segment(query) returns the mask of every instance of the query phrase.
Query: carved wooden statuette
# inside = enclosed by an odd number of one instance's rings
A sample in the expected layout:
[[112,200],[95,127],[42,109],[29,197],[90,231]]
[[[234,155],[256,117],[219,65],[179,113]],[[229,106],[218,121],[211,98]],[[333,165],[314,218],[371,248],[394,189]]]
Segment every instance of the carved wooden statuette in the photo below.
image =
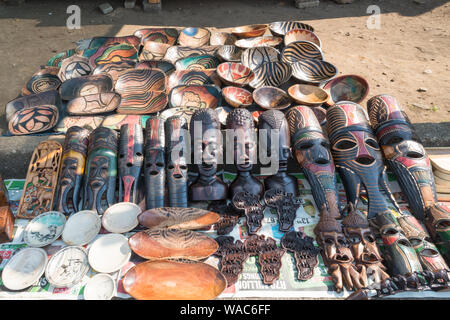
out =
[[[13,239],[14,233],[13,235],[15,217],[11,210],[9,206],[5,206],[0,206],[0,243],[11,242]],[[0,259],[0,264],[1,262],[1,257]]]
[[366,189],[368,200],[368,218],[372,219],[378,214],[388,211],[388,204],[382,192],[382,189],[389,196],[391,201],[398,210],[398,205],[396,204],[392,194],[389,189],[381,152],[379,146],[370,126],[364,109],[358,104],[350,102],[339,102],[327,110],[328,135],[332,146],[331,150],[335,164],[344,184],[348,202],[356,206],[362,186]]
[[118,164],[119,174],[119,202],[129,202],[138,203],[138,188],[141,171],[144,159],[143,148],[143,129],[139,124],[131,125],[126,124],[121,127],[120,133],[119,154]]
[[227,280],[227,285],[228,287],[234,284],[238,281],[239,276],[243,270],[243,265],[248,256],[247,252],[242,241],[238,240],[234,241],[234,238],[230,236],[220,236],[215,239],[219,246],[218,250],[216,251],[215,255],[220,257],[219,269]]
[[81,190],[85,167],[88,144],[88,138],[90,131],[86,129],[77,126],[73,126],[68,129],[63,147],[61,170],[59,176],[58,185],[54,200],[54,210],[61,212],[68,216],[73,213],[80,211],[81,207],[82,194]]
[[[265,134],[267,140],[266,149],[268,154],[270,151],[271,160],[278,164],[278,171],[273,175],[265,178],[264,183],[265,190],[273,190],[277,189],[282,191],[287,194],[298,195],[298,184],[296,178],[287,174],[287,168],[288,160],[291,156],[290,141],[289,129],[288,124],[283,112],[276,110],[268,110],[259,115],[258,124],[261,138],[261,133]],[[278,145],[278,150],[274,148]]]
[[301,232],[291,231],[286,233],[281,240],[281,246],[288,251],[293,252],[296,263],[297,271],[297,279],[304,281],[308,280],[312,278],[314,274],[314,268],[319,264],[318,256],[320,249],[316,248],[313,243],[314,239],[305,235]]
[[283,232],[287,232],[292,228],[296,215],[297,210],[301,204],[299,200],[295,198],[293,194],[284,192],[282,189],[273,189],[273,188],[266,191],[264,195],[264,201],[267,206],[276,209],[278,215],[279,221],[279,230]]
[[89,137],[88,154],[86,163],[85,174],[83,185],[83,200],[82,209],[92,210],[96,211],[102,215],[106,209],[115,203],[116,178],[117,174],[117,162],[118,140],[116,132],[110,129],[104,127],[100,127],[91,132]]
[[186,141],[187,137],[187,123],[184,117],[172,116],[165,121],[165,129],[167,153],[167,178],[170,207],[187,207],[188,198],[187,181],[187,156],[188,158]]
[[286,115],[289,125],[292,146],[295,152],[296,158],[311,188],[313,197],[318,208],[325,204],[332,217],[339,218],[341,214],[338,207],[338,194],[336,184],[335,166],[331,155],[329,143],[322,130],[318,120],[310,107],[302,106],[295,106],[288,111]]
[[232,199],[232,203],[236,209],[244,210],[247,219],[246,221],[248,229],[248,234],[254,234],[261,229],[264,216],[265,205],[261,203],[260,199],[258,196],[245,191],[234,194]]
[[222,200],[226,199],[228,194],[228,186],[216,175],[218,163],[222,156],[222,135],[220,131],[220,123],[214,110],[202,108],[194,112],[190,122],[190,132],[193,146],[194,162],[198,165],[199,177],[189,188],[189,199],[193,201],[199,201]]
[[247,109],[241,108],[234,109],[227,115],[226,128],[234,130],[234,139],[233,143],[234,149],[234,161],[238,174],[229,187],[229,196],[232,200],[237,193],[244,191],[256,196],[260,199],[262,196],[264,191],[264,187],[262,183],[254,177],[252,176],[251,171],[256,160],[257,142],[255,135],[255,130],[253,119],[251,114]]
[[32,155],[29,165],[22,196],[18,208],[16,217],[19,218],[31,219],[44,212],[52,210],[54,194],[56,190],[62,155],[62,147],[60,143],[52,140],[48,140],[40,143],[35,149]]
[[144,154],[145,163],[144,168],[144,174],[146,190],[145,194],[146,198],[146,208],[149,209],[163,207],[165,206],[166,175],[165,162],[165,145],[164,122],[160,117],[152,116],[146,121]]

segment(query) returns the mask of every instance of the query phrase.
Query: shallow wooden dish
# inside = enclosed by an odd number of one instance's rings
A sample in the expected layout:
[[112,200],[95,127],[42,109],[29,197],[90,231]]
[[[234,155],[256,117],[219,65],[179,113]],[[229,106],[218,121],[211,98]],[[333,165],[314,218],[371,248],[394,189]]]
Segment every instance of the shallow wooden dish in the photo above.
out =
[[74,115],[88,115],[105,113],[113,111],[120,105],[121,98],[119,94],[112,92],[108,93],[101,93],[79,97],[68,102],[67,107],[67,113]]
[[203,55],[208,54],[213,55],[218,50],[219,46],[203,46],[199,47],[183,46],[171,46],[167,51],[164,57],[164,60],[173,63],[182,58],[193,56]]
[[234,44],[237,39],[233,34],[226,32],[215,31],[211,31],[210,41],[210,45],[234,45]]
[[337,75],[338,71],[336,67],[330,63],[322,60],[312,59],[304,59],[291,64],[293,71],[293,77],[301,81],[313,84],[318,84],[323,83],[331,79]]
[[269,62],[262,65],[254,71],[255,77],[253,81],[249,85],[253,88],[258,88],[264,86],[271,86],[278,87],[286,82],[291,78],[292,72],[292,67],[288,63],[280,62]]
[[351,101],[357,103],[363,101],[368,94],[369,90],[369,85],[367,81],[360,76],[356,75],[342,75],[331,80],[321,87],[329,94],[329,98],[326,103],[331,106],[340,101]]
[[167,51],[171,46],[170,44],[163,43],[151,41],[146,40],[143,45],[141,54],[139,56],[139,61],[148,60],[162,60],[164,57]]
[[232,34],[240,38],[248,38],[262,36],[266,31],[268,27],[266,24],[253,24],[255,25],[251,25],[236,27],[232,29]]
[[89,95],[93,94],[110,92],[113,88],[113,80],[109,75],[105,74],[99,74],[95,75],[91,75],[73,78],[62,83],[60,90],[61,98],[64,100],[71,100],[81,96]]
[[279,61],[279,56],[280,52],[276,49],[272,47],[257,47],[253,48],[249,48],[245,50],[242,54],[241,59],[241,63],[252,70],[254,70],[263,64],[268,62],[272,62]]
[[200,262],[149,261],[148,261],[139,264],[130,269],[125,275],[123,279],[123,285],[126,292],[136,299],[141,300],[201,300],[214,299],[224,291],[227,286],[227,282],[223,274],[213,267],[208,264]]
[[253,101],[252,93],[249,91],[239,87],[237,87],[229,86],[222,89],[222,94],[226,102],[230,105],[237,108],[238,107],[245,107],[250,105],[254,102]]
[[216,52],[216,56],[223,61],[230,62],[238,62],[241,60],[242,50],[234,45],[222,45]]
[[191,70],[182,70],[173,72],[170,76],[167,82],[167,92],[170,92],[170,90],[179,85],[197,85],[214,84],[220,87],[222,83],[215,69],[210,69],[201,71]]
[[309,106],[319,106],[327,101],[329,96],[326,91],[316,86],[303,84],[298,84],[291,86],[288,90],[289,95],[294,99],[297,103]]
[[221,104],[221,95],[220,90],[217,86],[213,85],[181,85],[172,89],[169,96],[169,103],[170,107],[185,107],[208,108],[214,108]]
[[284,43],[286,46],[293,42],[298,41],[307,41],[311,42],[315,44],[320,48],[321,48],[321,42],[319,38],[316,34],[309,30],[303,29],[294,29],[287,32],[284,37]]
[[178,38],[178,42],[181,46],[185,46],[200,47],[209,44],[210,35],[210,31],[204,28],[188,27],[190,28],[184,28],[180,33]]
[[219,214],[209,211],[197,208],[162,207],[145,211],[138,216],[138,220],[141,225],[148,228],[164,228],[169,227],[175,229],[189,229],[187,230],[199,229],[206,227],[218,222],[220,218]]
[[305,29],[314,32],[314,28],[311,26],[307,24],[303,23],[299,21],[277,21],[279,22],[274,22],[269,24],[269,29],[272,34],[276,36],[283,36],[288,32],[291,30],[296,29]]
[[10,119],[8,123],[8,129],[11,134],[16,135],[23,135],[43,132],[51,129],[55,127],[59,120],[60,115],[58,107],[55,105],[40,105],[22,109],[13,114]]
[[315,59],[322,60],[323,58],[322,52],[320,48],[316,45],[310,42],[306,41],[295,41],[284,47],[281,53],[281,61],[292,64],[300,60],[309,59]]
[[216,252],[218,248],[218,242],[202,233],[189,230],[169,229],[159,229],[157,230],[148,230],[136,233],[129,240],[129,246],[138,255],[146,259],[155,260],[178,259],[185,259],[197,261],[202,260],[207,258]]
[[145,28],[137,30],[133,35],[140,38],[142,44],[146,40],[156,42],[163,43],[171,45],[175,44],[178,37],[178,30],[175,28]]
[[265,109],[274,109],[281,110],[286,108],[290,106],[292,102],[292,100],[288,94],[283,90],[276,87],[270,86],[264,86],[257,89],[253,92],[253,98],[255,102],[260,106]]
[[174,65],[171,63],[166,61],[152,60],[144,60],[146,61],[141,61],[136,64],[135,68],[138,69],[156,69],[154,68],[161,70],[167,77],[169,76],[176,70]]
[[112,63],[126,61],[130,60],[133,61],[138,61],[138,51],[133,45],[125,44],[119,44],[111,46],[103,46],[97,49],[94,54],[90,55],[89,62],[92,67],[96,67],[99,65],[106,63]]
[[245,48],[246,49],[248,48],[265,46],[275,47],[279,45],[284,41],[281,37],[271,36],[261,36],[259,37],[242,39],[235,42],[235,45],[241,48]]
[[255,74],[253,72],[250,68],[246,67],[240,63],[230,62],[226,62],[221,64],[217,68],[217,73],[222,80],[224,82],[228,84],[233,86],[237,86],[241,87],[247,85],[255,78]]
[[177,60],[175,64],[176,70],[197,70],[197,71],[209,69],[215,69],[221,63],[215,56],[211,55],[199,55],[197,56],[187,57]]

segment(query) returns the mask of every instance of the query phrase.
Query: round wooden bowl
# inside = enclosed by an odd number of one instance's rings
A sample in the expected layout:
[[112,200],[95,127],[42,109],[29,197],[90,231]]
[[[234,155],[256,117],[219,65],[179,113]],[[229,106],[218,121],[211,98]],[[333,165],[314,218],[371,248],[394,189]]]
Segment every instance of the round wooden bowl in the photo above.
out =
[[316,34],[309,30],[303,29],[294,29],[287,32],[284,37],[284,43],[286,46],[293,42],[298,41],[307,41],[311,42],[315,44],[320,48],[321,46],[321,42],[319,38]]
[[279,22],[274,22],[269,24],[269,29],[272,34],[276,36],[283,36],[288,32],[291,30],[298,29],[305,29],[314,32],[314,28],[311,26],[307,24],[303,23],[299,21],[277,21]]
[[277,62],[269,62],[265,63],[259,67],[254,71],[255,77],[253,81],[249,85],[253,88],[258,88],[264,86],[271,86],[278,87],[283,84],[287,82],[291,77],[292,73],[292,67],[287,63],[281,62],[275,61]]
[[178,41],[181,46],[186,46],[197,47],[204,46],[208,44],[210,39],[210,31],[204,28],[188,27],[189,28],[184,28],[180,33],[179,38],[178,36]]
[[316,45],[308,41],[295,41],[284,47],[281,53],[281,61],[292,64],[300,60],[309,59],[314,59],[323,60],[323,55],[321,49]]
[[297,103],[309,106],[319,106],[327,101],[329,96],[326,91],[316,86],[303,84],[298,84],[291,86],[288,90],[290,97],[294,99]]
[[245,66],[240,63],[232,62],[227,62],[220,64],[217,68],[217,73],[222,80],[224,82],[229,85],[242,87],[249,84],[255,77],[255,75],[251,69]]
[[281,110],[289,107],[292,102],[292,100],[287,93],[283,90],[276,87],[270,86],[264,86],[257,89],[253,92],[253,98],[256,103],[260,106],[265,109],[274,109]]
[[240,38],[248,38],[262,36],[266,31],[268,26],[265,24],[253,24],[255,25],[251,25],[236,27],[232,29],[232,33],[236,36]]
[[284,40],[280,37],[270,36],[259,36],[261,37],[248,38],[239,40],[235,42],[235,45],[241,48],[247,49],[248,48],[266,46],[275,47],[279,45]]
[[241,61],[242,49],[239,48],[233,45],[223,45],[215,53],[218,58],[223,61],[228,62],[239,62]]
[[222,94],[226,102],[230,105],[237,108],[238,107],[245,107],[250,105],[254,102],[253,101],[252,93],[245,89],[238,87],[229,86],[222,89]]
[[217,45],[234,45],[234,44],[237,39],[233,34],[225,32],[213,31],[211,31],[210,41],[210,45],[214,46]]
[[263,64],[268,62],[279,61],[279,54],[280,54],[278,50],[272,47],[255,47],[253,48],[249,48],[244,51],[241,56],[241,62],[244,66],[248,67],[253,70],[254,70]]
[[321,87],[329,94],[329,98],[327,101],[327,105],[331,106],[340,101],[351,101],[357,103],[363,101],[368,94],[369,90],[369,85],[367,81],[360,76],[356,75],[342,75],[331,80],[322,86]]
[[293,71],[293,77],[301,81],[313,84],[318,84],[323,83],[331,79],[337,75],[338,71],[336,67],[330,63],[322,60],[312,59],[306,59],[304,60],[300,60],[296,62],[291,64]]

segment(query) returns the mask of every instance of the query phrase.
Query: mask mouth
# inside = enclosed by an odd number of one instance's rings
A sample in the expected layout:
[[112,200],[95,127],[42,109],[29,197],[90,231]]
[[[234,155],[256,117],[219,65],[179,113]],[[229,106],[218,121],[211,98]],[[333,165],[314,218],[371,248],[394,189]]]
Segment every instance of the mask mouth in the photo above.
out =
[[334,258],[336,261],[345,262],[350,262],[350,260],[349,256],[345,254],[341,254],[337,253]]
[[371,253],[364,253],[362,256],[362,261],[369,263],[374,263],[379,261],[378,257],[375,254]]
[[355,159],[355,161],[358,163],[364,165],[370,165],[374,163],[375,161],[375,159],[373,157],[369,156],[360,156]]

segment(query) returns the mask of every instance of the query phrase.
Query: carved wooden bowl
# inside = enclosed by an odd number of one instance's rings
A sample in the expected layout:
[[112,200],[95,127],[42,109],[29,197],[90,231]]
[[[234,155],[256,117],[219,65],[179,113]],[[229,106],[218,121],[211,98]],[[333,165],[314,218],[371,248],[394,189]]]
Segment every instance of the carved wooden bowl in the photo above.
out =
[[115,84],[120,73],[126,70],[134,68],[136,64],[134,61],[121,61],[123,62],[114,63],[110,63],[102,64],[97,67],[93,70],[92,75],[106,74],[110,76],[112,79],[114,84]]
[[340,101],[351,101],[356,103],[360,103],[368,95],[369,89],[369,85],[367,81],[360,76],[356,75],[342,75],[331,80],[321,87],[329,94],[329,98],[327,104],[331,106]]
[[180,33],[179,38],[178,36],[178,41],[181,46],[184,46],[199,47],[207,45],[209,43],[210,35],[210,31],[204,28],[188,27],[190,28],[184,28]]
[[227,103],[232,106],[237,108],[238,107],[245,107],[250,105],[254,102],[253,101],[252,93],[245,89],[238,87],[229,86],[222,89],[222,94]]
[[161,70],[166,76],[167,77],[169,76],[176,70],[174,65],[171,63],[166,61],[150,60],[144,60],[146,61],[141,61],[136,64],[135,68],[138,69],[152,69],[156,68]]
[[190,229],[188,230],[200,229],[204,227],[209,226],[218,222],[220,218],[219,214],[209,211],[197,208],[161,207],[163,208],[150,209],[142,213],[138,216],[138,220],[141,225],[148,228],[164,228],[169,227],[175,229]]
[[218,247],[218,242],[202,233],[196,232],[190,230],[168,229],[158,229],[156,230],[148,230],[136,233],[129,240],[129,246],[135,253],[144,258],[152,260],[181,259],[195,260],[196,261],[206,259],[217,251]]
[[59,108],[55,105],[41,105],[22,109],[18,111],[13,115],[8,123],[8,128],[11,134],[18,135],[22,135],[43,132],[51,129],[57,125],[59,118]]
[[284,37],[284,43],[286,46],[293,42],[298,41],[307,41],[311,42],[315,44],[320,48],[321,48],[321,42],[319,38],[316,34],[309,30],[303,29],[294,29],[287,32]]
[[262,65],[254,71],[255,77],[253,81],[249,85],[253,88],[258,88],[264,86],[271,86],[278,87],[289,80],[292,74],[292,67],[288,63],[280,62],[269,62]]
[[281,61],[289,63],[294,63],[300,60],[309,59],[315,59],[322,60],[323,58],[322,52],[320,48],[316,45],[310,42],[306,41],[295,41],[284,47],[281,53]]
[[272,34],[276,36],[283,36],[288,32],[291,30],[296,29],[305,29],[314,32],[314,28],[311,26],[307,24],[303,23],[299,21],[277,21],[279,22],[274,22],[269,24],[269,29]]
[[31,78],[26,84],[22,90],[22,94],[23,96],[31,94],[35,94],[47,91],[53,90],[57,90],[61,85],[61,81],[58,76],[60,68],[54,67],[46,66],[35,73]]
[[293,77],[301,81],[313,84],[319,84],[329,80],[336,76],[338,72],[337,68],[332,64],[322,60],[312,59],[307,59],[303,60],[300,60],[292,64],[291,64],[293,71]]
[[221,95],[220,90],[217,86],[213,85],[181,85],[172,89],[169,96],[169,101],[170,107],[184,107],[207,108],[215,108],[221,104]]
[[175,28],[145,28],[137,30],[133,35],[140,38],[142,44],[145,40],[149,41],[163,43],[171,45],[175,44],[178,37],[178,30]]
[[170,76],[167,82],[167,92],[171,92],[169,91],[176,86],[181,85],[197,85],[214,84],[220,87],[222,83],[215,69],[209,69],[201,71],[189,70],[182,70],[173,72]]
[[164,57],[167,51],[171,46],[170,44],[163,43],[145,40],[143,45],[141,54],[139,55],[139,59],[140,61],[147,60],[162,60]]
[[102,93],[90,95],[79,97],[68,102],[67,107],[67,113],[74,115],[88,115],[105,113],[113,111],[119,106],[121,99],[120,95],[116,93],[111,92],[109,93]]
[[216,52],[216,56],[223,61],[228,62],[239,62],[241,61],[242,49],[239,48],[233,45],[222,45]]
[[265,24],[253,24],[255,25],[251,25],[236,27],[232,29],[232,33],[236,36],[240,38],[249,38],[261,36],[266,32],[268,26]]
[[294,99],[297,103],[309,106],[319,106],[327,101],[329,96],[326,91],[316,86],[303,84],[298,84],[291,86],[288,90],[289,95]]
[[193,56],[203,55],[207,54],[214,55],[217,50],[218,50],[219,46],[204,46],[200,47],[180,46],[172,46],[167,50],[163,60],[173,63],[182,58]]
[[234,45],[234,44],[237,39],[233,34],[227,32],[211,31],[210,41],[210,45]]
[[217,67],[217,73],[222,80],[224,82],[229,85],[242,87],[249,84],[255,77],[255,75],[251,69],[245,66],[240,63],[230,62],[226,62],[221,64]]
[[133,46],[128,44],[118,44],[111,46],[103,46],[97,49],[95,53],[89,57],[89,62],[91,66],[95,67],[101,64],[115,62],[119,62],[127,60],[138,61],[138,53],[137,49]]
[[241,48],[247,49],[248,48],[266,46],[275,47],[279,45],[284,41],[281,37],[271,36],[261,36],[259,37],[242,39],[235,42],[235,45]]
[[71,100],[81,96],[105,92],[110,92],[113,88],[113,80],[109,75],[105,74],[99,74],[97,75],[91,75],[73,78],[62,83],[60,89],[61,98],[64,100]]
[[212,55],[200,55],[198,56],[194,56],[182,58],[176,61],[175,66],[177,70],[198,70],[215,69],[220,64],[219,59]]
[[136,299],[141,300],[204,300],[213,299],[220,295],[226,288],[227,282],[223,274],[209,264],[198,262],[151,261],[147,261],[139,264],[130,269],[125,275],[123,281],[123,285],[126,292]]
[[241,59],[241,63],[252,70],[254,70],[263,64],[269,62],[279,61],[279,54],[280,54],[278,50],[272,47],[256,47],[254,48],[249,48],[245,50],[242,54]]
[[253,92],[253,98],[256,103],[260,106],[265,109],[274,109],[281,110],[289,107],[292,102],[292,100],[287,93],[283,90],[276,87],[270,86],[264,86],[257,89]]

